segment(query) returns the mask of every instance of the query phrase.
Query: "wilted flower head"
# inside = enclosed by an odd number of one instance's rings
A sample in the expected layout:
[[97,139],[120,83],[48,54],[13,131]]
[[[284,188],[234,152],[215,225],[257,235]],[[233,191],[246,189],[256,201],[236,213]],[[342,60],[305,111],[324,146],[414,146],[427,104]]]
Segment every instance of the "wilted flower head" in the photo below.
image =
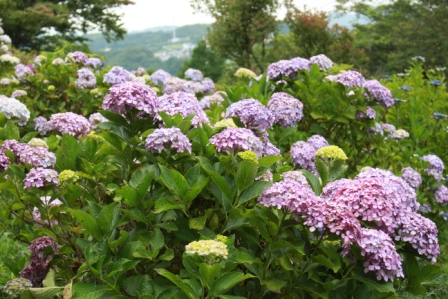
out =
[[320,68],[321,70],[325,71],[331,69],[333,65],[333,63],[327,56],[323,54],[318,54],[320,55],[313,56],[310,58],[310,62],[313,64],[317,64]]
[[158,86],[164,84],[166,79],[172,76],[171,75],[171,74],[161,69],[159,70],[158,70],[152,74],[151,75],[151,80],[153,83],[153,84]]
[[370,119],[375,119],[376,115],[376,111],[372,108],[368,106],[366,106],[366,112],[358,111],[356,114],[356,118],[361,119],[369,118]]
[[26,106],[15,98],[11,98],[5,97],[0,96],[0,113],[4,114],[8,119],[18,119],[18,123],[21,127],[22,126],[26,124],[30,116],[30,113]]
[[297,99],[286,93],[282,92],[279,92],[272,94],[271,98],[268,103],[266,107],[270,110],[274,117],[274,122],[279,124],[284,127],[294,126],[303,116],[303,104]]
[[53,114],[50,118],[46,125],[47,125],[48,130],[54,130],[58,131],[63,134],[67,134],[73,136],[84,136],[88,134],[91,130],[89,121],[84,117],[80,115],[70,112],[61,113]]
[[346,160],[348,159],[346,155],[342,149],[337,146],[326,146],[321,148],[316,152],[315,156],[325,158],[340,160]]
[[252,71],[250,69],[244,68],[240,68],[235,72],[235,76],[239,78],[255,78],[256,76],[256,74]]
[[198,241],[194,241],[188,244],[185,248],[185,253],[191,255],[196,255],[207,257],[211,259],[222,258],[227,259],[228,255],[228,250],[226,244],[222,242],[214,240],[202,240]]
[[221,132],[216,134],[210,138],[210,143],[215,145],[218,152],[238,152],[251,150],[259,156],[261,156],[263,149],[263,143],[251,130],[243,128],[233,128],[231,127],[226,129]]
[[442,205],[447,205],[448,203],[448,188],[444,185],[440,185],[435,191],[434,195],[437,203],[441,204]]
[[362,87],[365,82],[366,82],[362,74],[356,71],[349,70],[341,73],[337,75],[336,80],[336,82],[338,82],[344,85],[349,87],[353,87],[357,86],[358,87]]
[[[192,94],[184,92],[176,92],[172,94],[165,94],[158,98],[158,103],[157,112],[160,111],[165,112],[166,114],[174,116],[175,114],[179,114],[183,117],[186,117],[191,114],[195,115],[192,120],[192,125],[195,127],[201,126],[203,123],[210,124],[208,117],[202,109],[196,97]],[[154,118],[160,121],[163,119],[157,113]]]
[[29,288],[33,286],[33,285],[30,280],[23,278],[15,278],[9,281],[8,281],[4,287],[3,292],[7,294],[12,298],[16,298],[21,296],[23,292],[29,289]]
[[434,155],[427,155],[420,158],[424,161],[426,161],[430,163],[430,164],[425,170],[425,172],[429,175],[433,176],[437,181],[439,181],[443,180],[444,163],[443,162],[438,156]]
[[88,57],[84,52],[80,51],[75,51],[77,52],[71,52],[67,54],[67,58],[71,61],[79,63],[86,64],[89,58]]
[[184,74],[185,76],[185,78],[187,78],[193,81],[198,82],[199,82],[203,80],[203,75],[201,71],[196,69],[190,68],[186,70]]
[[390,90],[385,87],[379,82],[376,80],[368,80],[364,82],[362,86],[367,90],[371,97],[373,99],[377,101],[383,106],[388,108],[389,107],[393,106],[395,102],[391,93]]
[[103,79],[103,83],[118,84],[123,83],[129,81],[133,78],[133,75],[122,67],[118,66],[113,66],[105,75]]
[[154,132],[148,135],[145,141],[146,149],[152,152],[157,151],[160,153],[164,149],[170,150],[172,149],[179,153],[187,151],[191,154],[191,143],[186,135],[183,134],[179,128],[172,127],[174,128],[162,128],[154,130]]
[[26,189],[30,189],[33,187],[38,187],[36,188],[44,187],[51,184],[59,185],[58,176],[58,172],[52,169],[47,169],[39,167],[37,168],[32,168],[26,176],[24,180],[24,184]]
[[274,117],[268,108],[255,99],[245,99],[232,104],[227,108],[226,113],[226,118],[233,117],[238,117],[245,126],[252,129],[261,130],[265,130],[271,127],[274,121]]
[[102,106],[103,109],[113,111],[113,112],[123,114],[132,110],[133,109],[139,110],[141,115],[148,115],[151,117],[155,117],[157,109],[157,101],[158,103],[156,92],[148,86],[139,82],[132,81],[130,82],[124,82],[113,86],[109,88],[109,93],[104,98]]
[[406,181],[409,185],[415,189],[418,189],[422,182],[422,178],[420,174],[421,173],[419,173],[410,167],[407,167],[402,169],[402,173],[401,178]]
[[80,178],[78,174],[77,176],[77,173],[71,170],[64,170],[59,174],[58,178],[59,182],[75,182]]
[[82,68],[77,71],[78,75],[78,77],[75,81],[75,83],[78,89],[90,88],[94,88],[96,85],[96,78],[93,72],[88,68]]

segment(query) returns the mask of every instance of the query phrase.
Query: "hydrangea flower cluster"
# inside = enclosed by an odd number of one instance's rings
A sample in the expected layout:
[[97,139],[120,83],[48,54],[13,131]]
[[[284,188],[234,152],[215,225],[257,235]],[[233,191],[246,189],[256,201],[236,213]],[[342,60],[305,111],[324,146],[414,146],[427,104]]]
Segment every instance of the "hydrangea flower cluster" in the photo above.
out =
[[76,51],[67,54],[67,59],[74,62],[78,63],[82,63],[84,65],[87,63],[89,58],[88,57],[84,52],[80,51]]
[[420,174],[421,173],[419,173],[410,167],[407,167],[402,169],[402,173],[401,178],[409,184],[412,188],[417,189],[418,189],[422,182],[422,178]]
[[33,138],[27,143],[29,146],[36,147],[42,147],[48,149],[49,147],[45,140],[38,138]]
[[306,178],[301,171],[288,171],[283,173],[279,176],[284,180],[291,180],[296,181],[304,185],[309,186],[309,184]]
[[447,205],[448,203],[448,189],[445,185],[441,185],[435,190],[434,195],[437,203],[441,204],[442,205]]
[[215,88],[215,84],[214,84],[213,80],[209,79],[210,78],[205,78],[205,79],[201,81],[200,90],[201,93],[205,94],[209,94],[213,93]]
[[270,110],[274,117],[274,122],[279,124],[283,127],[287,127],[294,126],[303,116],[303,104],[297,99],[286,93],[282,92],[273,93],[266,107]]
[[105,75],[103,79],[104,84],[105,83],[113,84],[118,84],[123,83],[129,81],[131,81],[134,76],[132,74],[122,67],[118,66],[113,66]]
[[7,53],[0,56],[0,62],[4,62],[9,63],[15,65],[20,63],[20,59],[16,57],[11,55],[8,53]]
[[214,126],[215,128],[224,127],[228,127],[237,128],[236,124],[234,123],[233,119],[224,119],[215,123]]
[[[168,114],[174,116],[175,114],[179,114],[185,117],[191,114],[195,114],[192,120],[192,125],[195,127],[201,126],[202,123],[211,124],[207,116],[201,107],[196,97],[192,94],[184,92],[176,92],[172,94],[165,94],[158,98],[158,104],[157,111],[162,111]],[[154,118],[160,121],[163,119],[157,114]]]
[[332,145],[334,146],[325,146],[320,148],[315,154],[316,157],[326,158],[328,159],[347,160],[348,158],[343,150],[337,146]]
[[409,137],[409,133],[406,131],[402,129],[399,129],[397,130],[391,134],[391,138],[396,139],[401,139]]
[[316,150],[310,143],[303,141],[299,141],[294,143],[290,151],[293,165],[298,166],[311,172],[317,175],[317,172],[314,163],[314,159]]
[[89,118],[90,125],[92,129],[96,129],[97,128],[97,124],[102,122],[106,122],[109,120],[99,113],[94,113],[90,115]]
[[226,244],[220,241],[212,240],[201,240],[197,241],[194,241],[188,244],[185,248],[185,253],[191,255],[197,255],[207,257],[211,259],[222,258],[227,259],[228,255],[228,250]]
[[198,93],[207,94],[213,93],[214,89],[214,82],[210,79],[206,78],[200,82],[190,81],[185,80],[175,77],[169,77],[164,80],[163,86],[163,92],[166,94],[171,94],[177,92],[184,92],[194,94]]
[[18,123],[21,127],[22,126],[26,124],[30,116],[30,112],[25,105],[16,99],[15,98],[11,98],[0,96],[0,113],[4,114],[8,119],[14,118],[18,119]]
[[58,178],[59,182],[63,183],[64,182],[76,182],[80,178],[78,174],[75,172],[71,170],[64,170],[59,174]]
[[391,124],[382,124],[381,126],[382,130],[391,133],[389,134],[394,134],[396,130],[395,126]]
[[434,155],[427,155],[420,158],[424,161],[426,161],[430,163],[430,164],[425,170],[425,172],[429,175],[433,176],[437,181],[439,181],[443,180],[444,163],[443,162],[438,156]]
[[33,286],[33,285],[30,280],[23,278],[15,278],[9,281],[8,281],[4,287],[3,292],[7,294],[12,298],[17,298],[21,296],[23,292],[27,290],[31,287]]
[[210,144],[215,145],[218,152],[237,152],[246,151],[250,150],[257,154],[257,156],[261,156],[263,151],[263,143],[251,130],[243,128],[234,128],[230,127],[215,135],[210,139]]
[[103,64],[100,58],[92,57],[94,58],[88,58],[87,63],[86,61],[85,66],[93,67],[94,68],[101,67]]
[[[45,237],[36,238],[29,247],[28,249],[31,253],[30,259],[31,263],[24,268],[20,273],[21,278],[27,279],[32,282],[33,287],[42,287],[42,282],[45,278],[47,274],[49,264],[59,249],[60,245],[55,242],[51,237],[43,236]],[[52,252],[50,253],[46,248],[51,248]]]
[[51,184],[59,185],[58,176],[58,172],[55,170],[51,169],[47,169],[40,167],[36,168],[32,168],[26,176],[24,180],[24,184],[26,189],[30,189],[33,187],[41,188]]
[[310,63],[313,64],[317,64],[320,68],[322,71],[326,71],[332,68],[333,64],[333,62],[327,56],[323,54],[319,54],[319,55],[312,56],[310,59]]
[[379,82],[376,80],[368,80],[364,82],[362,86],[367,90],[371,97],[373,99],[377,101],[383,106],[387,108],[393,106],[395,102],[391,93],[390,90],[385,87]]
[[171,74],[161,69],[156,71],[152,74],[151,75],[151,80],[153,84],[159,86],[165,83],[165,80],[170,77],[171,77]]
[[156,92],[148,86],[139,82],[132,81],[130,82],[125,82],[117,84],[109,88],[109,93],[104,98],[102,108],[117,113],[123,114],[133,109],[140,110],[140,116],[147,115],[151,117],[155,117],[158,103]]
[[50,152],[44,147],[35,147],[27,146],[19,153],[19,158],[22,163],[27,163],[34,167],[54,167],[56,161],[56,157],[54,153]]
[[96,79],[95,74],[88,68],[82,68],[77,71],[78,75],[78,77],[75,81],[75,83],[78,89],[93,88],[95,88],[97,82]]
[[240,68],[235,72],[235,76],[239,78],[255,78],[256,76],[256,74],[252,71],[250,69],[244,68]]
[[16,90],[11,94],[11,98],[15,98],[23,96],[27,96],[27,92],[23,90]]
[[242,160],[249,161],[253,162],[254,164],[258,164],[258,159],[257,155],[253,152],[249,150],[250,151],[239,152],[238,155]]
[[55,58],[52,62],[53,65],[61,65],[65,63],[63,59],[61,58]]
[[61,113],[53,114],[50,118],[46,125],[47,125],[48,130],[53,130],[58,131],[63,134],[67,134],[73,136],[84,136],[90,133],[91,130],[89,121],[84,117],[80,115],[70,112]]
[[34,74],[32,69],[28,66],[21,64],[17,64],[15,67],[15,73],[18,78],[24,78],[30,75],[32,75]]
[[358,111],[356,114],[356,118],[359,119],[364,119],[366,118],[371,119],[375,119],[376,117],[376,111],[372,108],[370,106],[366,106],[366,112]]
[[199,101],[201,108],[204,109],[210,108],[213,104],[215,104],[219,106],[222,106],[222,101],[223,103],[224,99],[221,95],[226,93],[222,92],[219,91],[209,96],[205,96],[204,98]]
[[348,70],[337,75],[335,81],[340,83],[348,87],[361,87],[365,84],[365,79],[362,74],[356,71],[350,70]]
[[323,147],[328,146],[330,146],[329,145],[325,138],[319,135],[312,135],[307,141],[308,143],[314,147],[316,151]]
[[3,150],[0,150],[0,172],[2,172],[6,170],[10,164],[10,162],[8,158],[5,154]]
[[258,101],[254,99],[245,99],[232,104],[227,108],[226,113],[226,118],[233,117],[238,117],[241,121],[247,128],[259,130],[266,130],[272,126],[274,121],[274,117],[270,110]]
[[281,60],[277,62],[270,64],[267,69],[267,77],[271,80],[276,80],[280,79],[281,75],[283,75],[292,78],[296,77],[298,71],[303,70],[310,70],[310,61],[307,59],[298,57],[288,60]]
[[192,146],[187,136],[183,134],[179,128],[172,127],[174,128],[163,128],[157,129],[152,133],[148,135],[145,141],[145,145],[147,150],[152,152],[157,151],[160,153],[164,149],[171,150],[169,149],[174,149],[177,153],[181,153],[187,151],[191,153]]
[[193,81],[198,82],[202,81],[204,77],[203,76],[202,72],[199,70],[191,68],[190,68],[186,70],[184,74],[185,78],[187,78]]
[[50,129],[49,129],[47,124],[48,122],[44,117],[40,116],[34,119],[34,129],[38,131],[41,135],[45,135]]

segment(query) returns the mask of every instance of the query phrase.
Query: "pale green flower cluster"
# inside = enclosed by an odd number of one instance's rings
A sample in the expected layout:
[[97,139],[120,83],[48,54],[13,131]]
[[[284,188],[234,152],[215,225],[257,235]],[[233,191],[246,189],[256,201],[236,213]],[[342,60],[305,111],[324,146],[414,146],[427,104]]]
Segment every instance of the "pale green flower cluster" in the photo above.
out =
[[236,77],[243,78],[255,78],[256,76],[256,74],[252,71],[246,68],[240,68],[236,71],[235,75]]
[[28,143],[29,146],[36,147],[43,147],[47,149],[49,148],[49,147],[46,142],[42,139],[38,138],[32,138]]
[[20,297],[23,292],[33,286],[31,282],[27,279],[23,278],[16,278],[7,282],[3,290],[4,293],[8,294],[11,298],[15,298]]
[[347,160],[348,158],[342,149],[337,146],[326,146],[321,148],[316,152],[315,156],[321,157],[324,158],[329,158],[339,160]]
[[252,151],[248,150],[250,151],[239,152],[238,155],[241,159],[248,161],[250,161],[256,164],[258,164],[258,159],[257,161],[258,156]]
[[406,131],[402,129],[399,129],[397,130],[393,133],[391,137],[394,139],[401,139],[409,137],[409,133]]
[[224,119],[220,121],[219,121],[216,123],[215,123],[214,127],[230,127],[237,128],[237,127],[233,120],[231,119]]
[[77,173],[71,170],[65,170],[60,173],[58,178],[59,182],[75,182],[80,178],[79,175],[75,174]]
[[217,235],[214,240],[220,242],[226,243],[228,241],[228,237],[223,235]]
[[228,250],[226,244],[220,241],[212,240],[202,240],[198,241],[194,241],[190,243],[186,246],[186,254],[194,255],[195,254],[202,256],[211,258],[220,257],[226,259],[228,255]]

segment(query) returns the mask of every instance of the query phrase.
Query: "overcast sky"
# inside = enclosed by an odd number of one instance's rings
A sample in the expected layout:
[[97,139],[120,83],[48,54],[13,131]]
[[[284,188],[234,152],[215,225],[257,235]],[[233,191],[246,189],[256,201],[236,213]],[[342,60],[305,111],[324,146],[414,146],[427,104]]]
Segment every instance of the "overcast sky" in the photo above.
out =
[[[123,7],[118,12],[123,14],[124,27],[129,31],[136,31],[154,27],[170,25],[180,26],[184,25],[200,23],[212,23],[214,19],[204,14],[194,14],[193,10],[190,5],[190,0],[134,0],[135,4]],[[308,8],[329,11],[333,9],[336,2],[336,0],[295,0],[295,5],[301,9],[305,4]]]

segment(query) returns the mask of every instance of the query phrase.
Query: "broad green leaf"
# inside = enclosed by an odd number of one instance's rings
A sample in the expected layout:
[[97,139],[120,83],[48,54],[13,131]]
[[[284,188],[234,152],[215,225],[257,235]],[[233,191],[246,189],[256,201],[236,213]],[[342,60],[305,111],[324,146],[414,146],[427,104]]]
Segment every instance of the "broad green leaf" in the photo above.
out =
[[328,180],[329,173],[328,168],[326,164],[323,160],[322,158],[316,156],[314,160],[314,162],[317,172],[318,172],[322,182],[322,186],[324,186],[327,184]]
[[4,128],[4,134],[6,138],[3,139],[19,140],[20,139],[20,135],[18,127],[12,122],[13,121],[8,120]]
[[268,280],[262,280],[260,284],[266,286],[269,290],[275,293],[281,293],[281,289],[287,284],[287,281],[284,281],[275,279],[272,279]]
[[184,177],[178,172],[175,170],[171,170],[166,167],[162,165],[158,165],[161,171],[161,175],[160,177],[164,185],[173,193],[179,197],[179,198],[184,199],[188,190],[188,183]]
[[97,299],[102,296],[106,294],[109,290],[104,286],[91,283],[82,283],[81,282],[73,284],[73,298],[88,299]]
[[340,268],[332,263],[329,259],[324,256],[320,254],[314,257],[313,256],[313,261],[314,261],[328,268],[332,269],[334,273],[338,273],[337,272]]
[[212,179],[214,183],[211,190],[212,192],[217,198],[218,199],[225,210],[226,213],[230,211],[231,206],[231,202],[233,202],[233,193],[229,185],[225,179],[220,175],[216,172],[209,169],[203,167],[204,170],[209,174]]
[[163,234],[160,229],[160,228],[155,227],[153,232],[150,233],[149,243],[150,249],[154,258],[156,258],[159,252],[164,245],[164,238]]
[[142,182],[145,177],[148,176],[149,173],[154,173],[153,175],[155,176],[156,167],[153,165],[146,165],[138,169],[133,172],[130,180],[129,181],[129,185],[134,188],[138,188],[139,186]]
[[127,128],[129,125],[127,121],[124,117],[119,114],[112,112],[108,110],[99,110],[98,112],[103,116],[108,119],[108,121],[115,123],[117,125]]
[[189,221],[189,226],[191,229],[200,230],[204,228],[207,218],[207,216],[203,215],[205,216],[201,216],[194,218],[190,218]]
[[102,132],[101,134],[98,134],[102,137],[110,144],[116,149],[121,152],[123,149],[123,144],[120,138],[115,134],[106,132]]
[[307,179],[308,182],[312,188],[315,194],[318,196],[322,193],[322,187],[320,183],[319,178],[310,172],[302,169],[301,171]]
[[421,278],[420,268],[416,259],[413,255],[409,254],[405,254],[403,262],[404,274],[408,281],[406,289],[409,293],[416,295],[425,295],[426,291],[425,287],[421,285],[422,277]]
[[156,272],[160,275],[168,279],[169,280],[182,290],[184,294],[188,296],[188,298],[192,299],[196,299],[200,297],[200,294],[197,294],[190,285],[185,282],[178,276],[164,269],[155,269]]
[[133,188],[129,186],[123,186],[120,190],[116,190],[116,194],[119,195],[124,198],[124,203],[130,207],[133,207],[137,205],[138,201],[137,191]]
[[258,197],[262,194],[264,190],[272,185],[272,183],[267,181],[256,181],[251,184],[246,190],[244,190],[239,199],[238,204],[239,205],[243,204],[248,201]]
[[207,186],[210,180],[207,176],[199,185],[196,185],[190,188],[187,193],[185,197],[185,200],[189,203],[191,203],[199,194],[204,188],[206,186]]
[[269,167],[278,161],[279,161],[283,158],[279,156],[267,156],[259,158],[258,163],[259,166],[262,166]]
[[223,275],[214,282],[210,288],[208,295],[206,298],[212,298],[215,296],[220,295],[224,293],[235,286],[237,284],[247,279],[254,277],[254,276],[249,274],[245,274],[241,272],[230,272]]
[[237,187],[239,192],[243,191],[253,183],[255,178],[257,174],[257,169],[258,169],[257,165],[252,162],[248,161],[242,161],[238,166],[237,172],[235,178]]
[[28,289],[34,297],[34,298],[39,299],[48,299],[53,298],[59,293],[63,291],[64,287],[44,287],[42,288],[30,288]]
[[154,213],[158,214],[159,213],[167,211],[172,210],[178,209],[183,210],[185,209],[183,205],[182,205],[173,198],[161,198],[163,199],[158,199],[155,204],[155,208]]
[[357,280],[367,284],[372,287],[378,291],[382,293],[395,293],[395,289],[392,282],[385,282],[381,281],[381,282],[374,279],[371,279],[367,277],[359,275],[356,275],[352,277]]
[[115,229],[118,223],[119,219],[121,205],[116,203],[113,203],[103,207],[99,215],[98,219],[98,223],[104,235],[109,236]]
[[111,122],[101,122],[103,123],[98,123],[97,125],[99,128],[112,133],[124,140],[129,140],[132,136],[131,132],[127,129],[116,124]]
[[250,220],[246,218],[236,218],[238,219],[234,219],[227,222],[223,231],[223,232],[235,229],[241,227],[251,226],[250,225]]
[[57,157],[55,168],[58,172],[69,169],[70,170],[76,171],[77,169],[76,161],[79,153],[80,153],[81,149],[77,142],[75,138],[69,135],[64,134],[62,137],[61,142],[60,148],[56,152],[56,159]]
[[101,230],[100,227],[94,218],[89,214],[82,210],[70,209],[71,214],[75,217],[78,222],[83,226],[88,233],[98,240],[102,238]]
[[[130,296],[137,297],[137,294],[138,295],[149,295],[153,293],[154,289],[154,283],[151,278],[147,275],[135,275],[137,276],[132,276],[127,278],[123,281],[123,285],[124,289]],[[142,297],[138,296],[140,298]]]

